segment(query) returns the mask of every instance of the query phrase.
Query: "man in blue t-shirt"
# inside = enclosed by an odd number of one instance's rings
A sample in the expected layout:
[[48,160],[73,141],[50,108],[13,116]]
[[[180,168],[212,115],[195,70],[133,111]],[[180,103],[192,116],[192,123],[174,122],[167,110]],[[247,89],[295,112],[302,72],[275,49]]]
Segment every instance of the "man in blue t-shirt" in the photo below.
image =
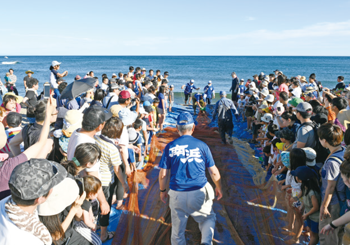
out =
[[187,105],[187,102],[189,98],[189,105],[191,102],[192,90],[194,89],[198,90],[201,88],[196,88],[194,84],[194,80],[193,79],[188,83],[187,84],[184,91],[185,97],[185,105]]
[[204,87],[204,97],[205,97],[204,99],[209,106],[211,103],[211,99],[214,98],[215,98],[215,93],[214,88],[211,81],[209,81],[207,86]]
[[[214,190],[207,180],[205,171],[207,167],[212,179],[216,186],[215,191],[218,200],[222,198],[222,193],[220,179],[220,174],[215,164],[209,147],[203,142],[191,136],[195,129],[193,117],[189,112],[182,112],[177,119],[177,128],[180,138],[169,143],[165,148],[159,165],[160,169],[159,177],[160,193],[161,200],[165,203],[168,195],[170,196],[169,206],[171,210],[172,229],[171,244],[186,244],[185,235],[185,231],[188,217],[192,216],[199,225],[202,236],[201,244],[212,244],[214,232],[216,216],[212,209],[213,201],[215,197]],[[169,194],[166,187],[168,176],[170,176],[169,189]]]

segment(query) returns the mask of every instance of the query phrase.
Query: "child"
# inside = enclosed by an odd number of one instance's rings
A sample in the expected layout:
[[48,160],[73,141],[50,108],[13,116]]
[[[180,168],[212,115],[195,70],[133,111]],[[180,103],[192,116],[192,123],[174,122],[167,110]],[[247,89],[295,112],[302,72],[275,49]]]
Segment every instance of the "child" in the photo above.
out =
[[154,125],[158,130],[159,126],[159,113],[158,108],[159,102],[160,102],[158,98],[154,98],[152,107],[153,109],[154,116],[155,122],[154,120]]
[[253,107],[256,103],[256,100],[254,96],[252,91],[246,91],[246,96],[248,99],[248,101],[245,106],[246,107],[245,114],[247,118],[247,129],[245,129],[245,131],[252,132],[251,129],[251,124],[253,119],[254,113]]
[[245,110],[246,101],[245,98],[244,93],[239,94],[240,96],[240,97],[237,103],[238,103],[238,108],[239,114],[240,114],[242,118],[242,122],[246,121],[245,120],[245,112],[244,114]]
[[262,167],[263,167],[265,170],[268,165],[268,162],[270,157],[273,157],[273,154],[271,154],[271,145],[268,145],[263,148],[264,158],[264,162]]
[[82,210],[82,221],[75,222],[74,227],[75,230],[93,244],[96,245],[101,245],[102,243],[99,237],[95,232],[97,229],[97,216],[93,215],[92,205],[92,201],[96,201],[98,193],[102,186],[101,181],[97,178],[93,176],[86,176],[82,178],[84,186],[83,187],[86,194],[86,198],[81,206]]
[[302,193],[303,201],[305,208],[302,218],[305,222],[304,223],[310,233],[310,240],[309,245],[316,245],[319,240],[318,232],[319,234],[319,218],[320,212],[319,212],[321,200],[321,193],[317,178],[317,173],[312,169],[307,166],[302,166],[291,172],[291,175],[295,177],[298,183],[301,183],[301,189]]
[[142,144],[142,140],[140,136],[140,132],[142,127],[142,125],[136,120],[134,124],[134,128],[130,128],[128,129],[129,139],[129,143],[135,146],[139,149],[137,155],[136,153],[136,158],[135,160],[136,164],[132,166],[135,169],[142,169],[143,163],[143,157]]
[[[301,212],[299,208],[301,206],[301,202],[299,199],[302,195],[301,187],[301,183],[298,183],[296,179],[293,175],[290,179],[290,188],[287,189],[287,197],[286,195],[288,209],[287,210],[288,224],[289,222],[288,229],[289,231],[293,231],[295,235],[290,241],[294,243],[299,243],[299,238],[303,229],[303,223],[302,216]],[[306,155],[304,151],[299,148],[294,148],[290,153],[290,171],[294,171],[301,166],[306,166]],[[287,180],[286,183],[287,185]]]
[[238,94],[244,94],[244,93],[246,90],[246,88],[244,84],[244,79],[241,79],[240,82],[238,90]]
[[103,77],[101,88],[103,90],[106,92],[108,91],[109,85],[108,86],[109,81],[108,77]]
[[38,99],[37,91],[39,87],[39,82],[37,79],[33,78],[32,78],[26,83],[27,87],[27,91],[23,101],[27,106],[27,118],[30,124],[35,122],[35,117],[34,110],[37,103]]
[[[16,135],[21,132],[22,126],[21,128],[22,120],[22,115],[16,112],[10,112],[7,116],[7,121],[8,127],[5,131],[5,132],[7,136],[7,141],[5,146],[1,149],[0,148],[0,153],[5,153],[9,154],[10,157],[13,157],[13,155],[9,147],[9,143],[15,135]],[[23,142],[22,144],[22,152],[23,150]]]
[[169,112],[172,112],[172,108],[174,101],[174,85],[170,85],[170,89],[168,99],[169,97]]

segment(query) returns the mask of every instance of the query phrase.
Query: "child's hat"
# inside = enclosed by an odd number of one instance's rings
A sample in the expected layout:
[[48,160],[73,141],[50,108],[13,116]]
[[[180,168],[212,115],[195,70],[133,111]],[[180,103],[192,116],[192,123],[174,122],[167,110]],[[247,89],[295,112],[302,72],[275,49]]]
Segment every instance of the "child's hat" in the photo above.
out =
[[134,144],[138,139],[140,135],[138,134],[134,128],[130,128],[128,129],[129,139],[129,143]]
[[318,177],[316,172],[311,168],[307,166],[301,166],[296,169],[297,170],[291,171],[291,175],[298,177],[300,180],[305,181],[311,179],[315,177],[317,178]]

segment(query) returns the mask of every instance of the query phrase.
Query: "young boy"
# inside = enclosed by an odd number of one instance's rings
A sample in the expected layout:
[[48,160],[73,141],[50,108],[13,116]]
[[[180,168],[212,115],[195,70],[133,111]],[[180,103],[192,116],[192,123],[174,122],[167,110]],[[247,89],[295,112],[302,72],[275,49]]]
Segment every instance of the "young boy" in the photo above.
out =
[[108,86],[109,81],[108,77],[103,77],[101,88],[102,89],[106,92],[108,91],[109,85]]
[[246,88],[244,84],[244,79],[242,79],[241,78],[240,83],[238,90],[238,94],[244,94],[244,93],[246,90]]
[[[9,157],[13,157],[13,155],[9,147],[9,143],[15,135],[16,135],[21,132],[22,126],[21,128],[22,119],[22,115],[16,112],[10,112],[7,116],[7,121],[8,127],[5,131],[5,132],[7,136],[7,141],[5,146],[1,149],[0,148],[0,153],[5,153],[9,154]],[[23,142],[21,146],[22,150],[23,150]]]
[[35,118],[34,109],[38,101],[38,98],[37,91],[39,87],[39,82],[37,79],[33,78],[32,78],[26,83],[27,87],[27,91],[23,101],[27,106],[27,118],[30,124],[35,122]]
[[92,206],[92,202],[96,202],[98,192],[101,188],[102,184],[100,180],[93,176],[86,176],[83,178],[78,179],[83,182],[84,191],[86,192],[86,198],[81,206],[82,210],[82,218],[83,220],[79,222],[75,222],[74,229],[80,234],[93,244],[102,244],[102,243],[99,237],[95,232],[98,229],[97,222],[98,215],[94,215]]
[[169,98],[169,112],[172,112],[172,108],[174,101],[174,85],[170,85]]

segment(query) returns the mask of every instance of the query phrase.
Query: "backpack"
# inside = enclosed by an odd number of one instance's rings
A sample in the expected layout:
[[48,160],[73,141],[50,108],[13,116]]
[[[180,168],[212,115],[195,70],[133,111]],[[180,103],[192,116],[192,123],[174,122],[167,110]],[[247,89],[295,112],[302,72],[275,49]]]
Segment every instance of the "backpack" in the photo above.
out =
[[329,154],[329,153],[328,149],[324,148],[321,144],[318,136],[317,131],[319,127],[316,123],[312,122],[308,122],[301,124],[297,131],[305,125],[311,126],[313,128],[315,140],[316,142],[316,146],[312,148],[316,151],[317,156],[316,157],[316,161],[317,163],[321,163],[323,164],[327,158]]

